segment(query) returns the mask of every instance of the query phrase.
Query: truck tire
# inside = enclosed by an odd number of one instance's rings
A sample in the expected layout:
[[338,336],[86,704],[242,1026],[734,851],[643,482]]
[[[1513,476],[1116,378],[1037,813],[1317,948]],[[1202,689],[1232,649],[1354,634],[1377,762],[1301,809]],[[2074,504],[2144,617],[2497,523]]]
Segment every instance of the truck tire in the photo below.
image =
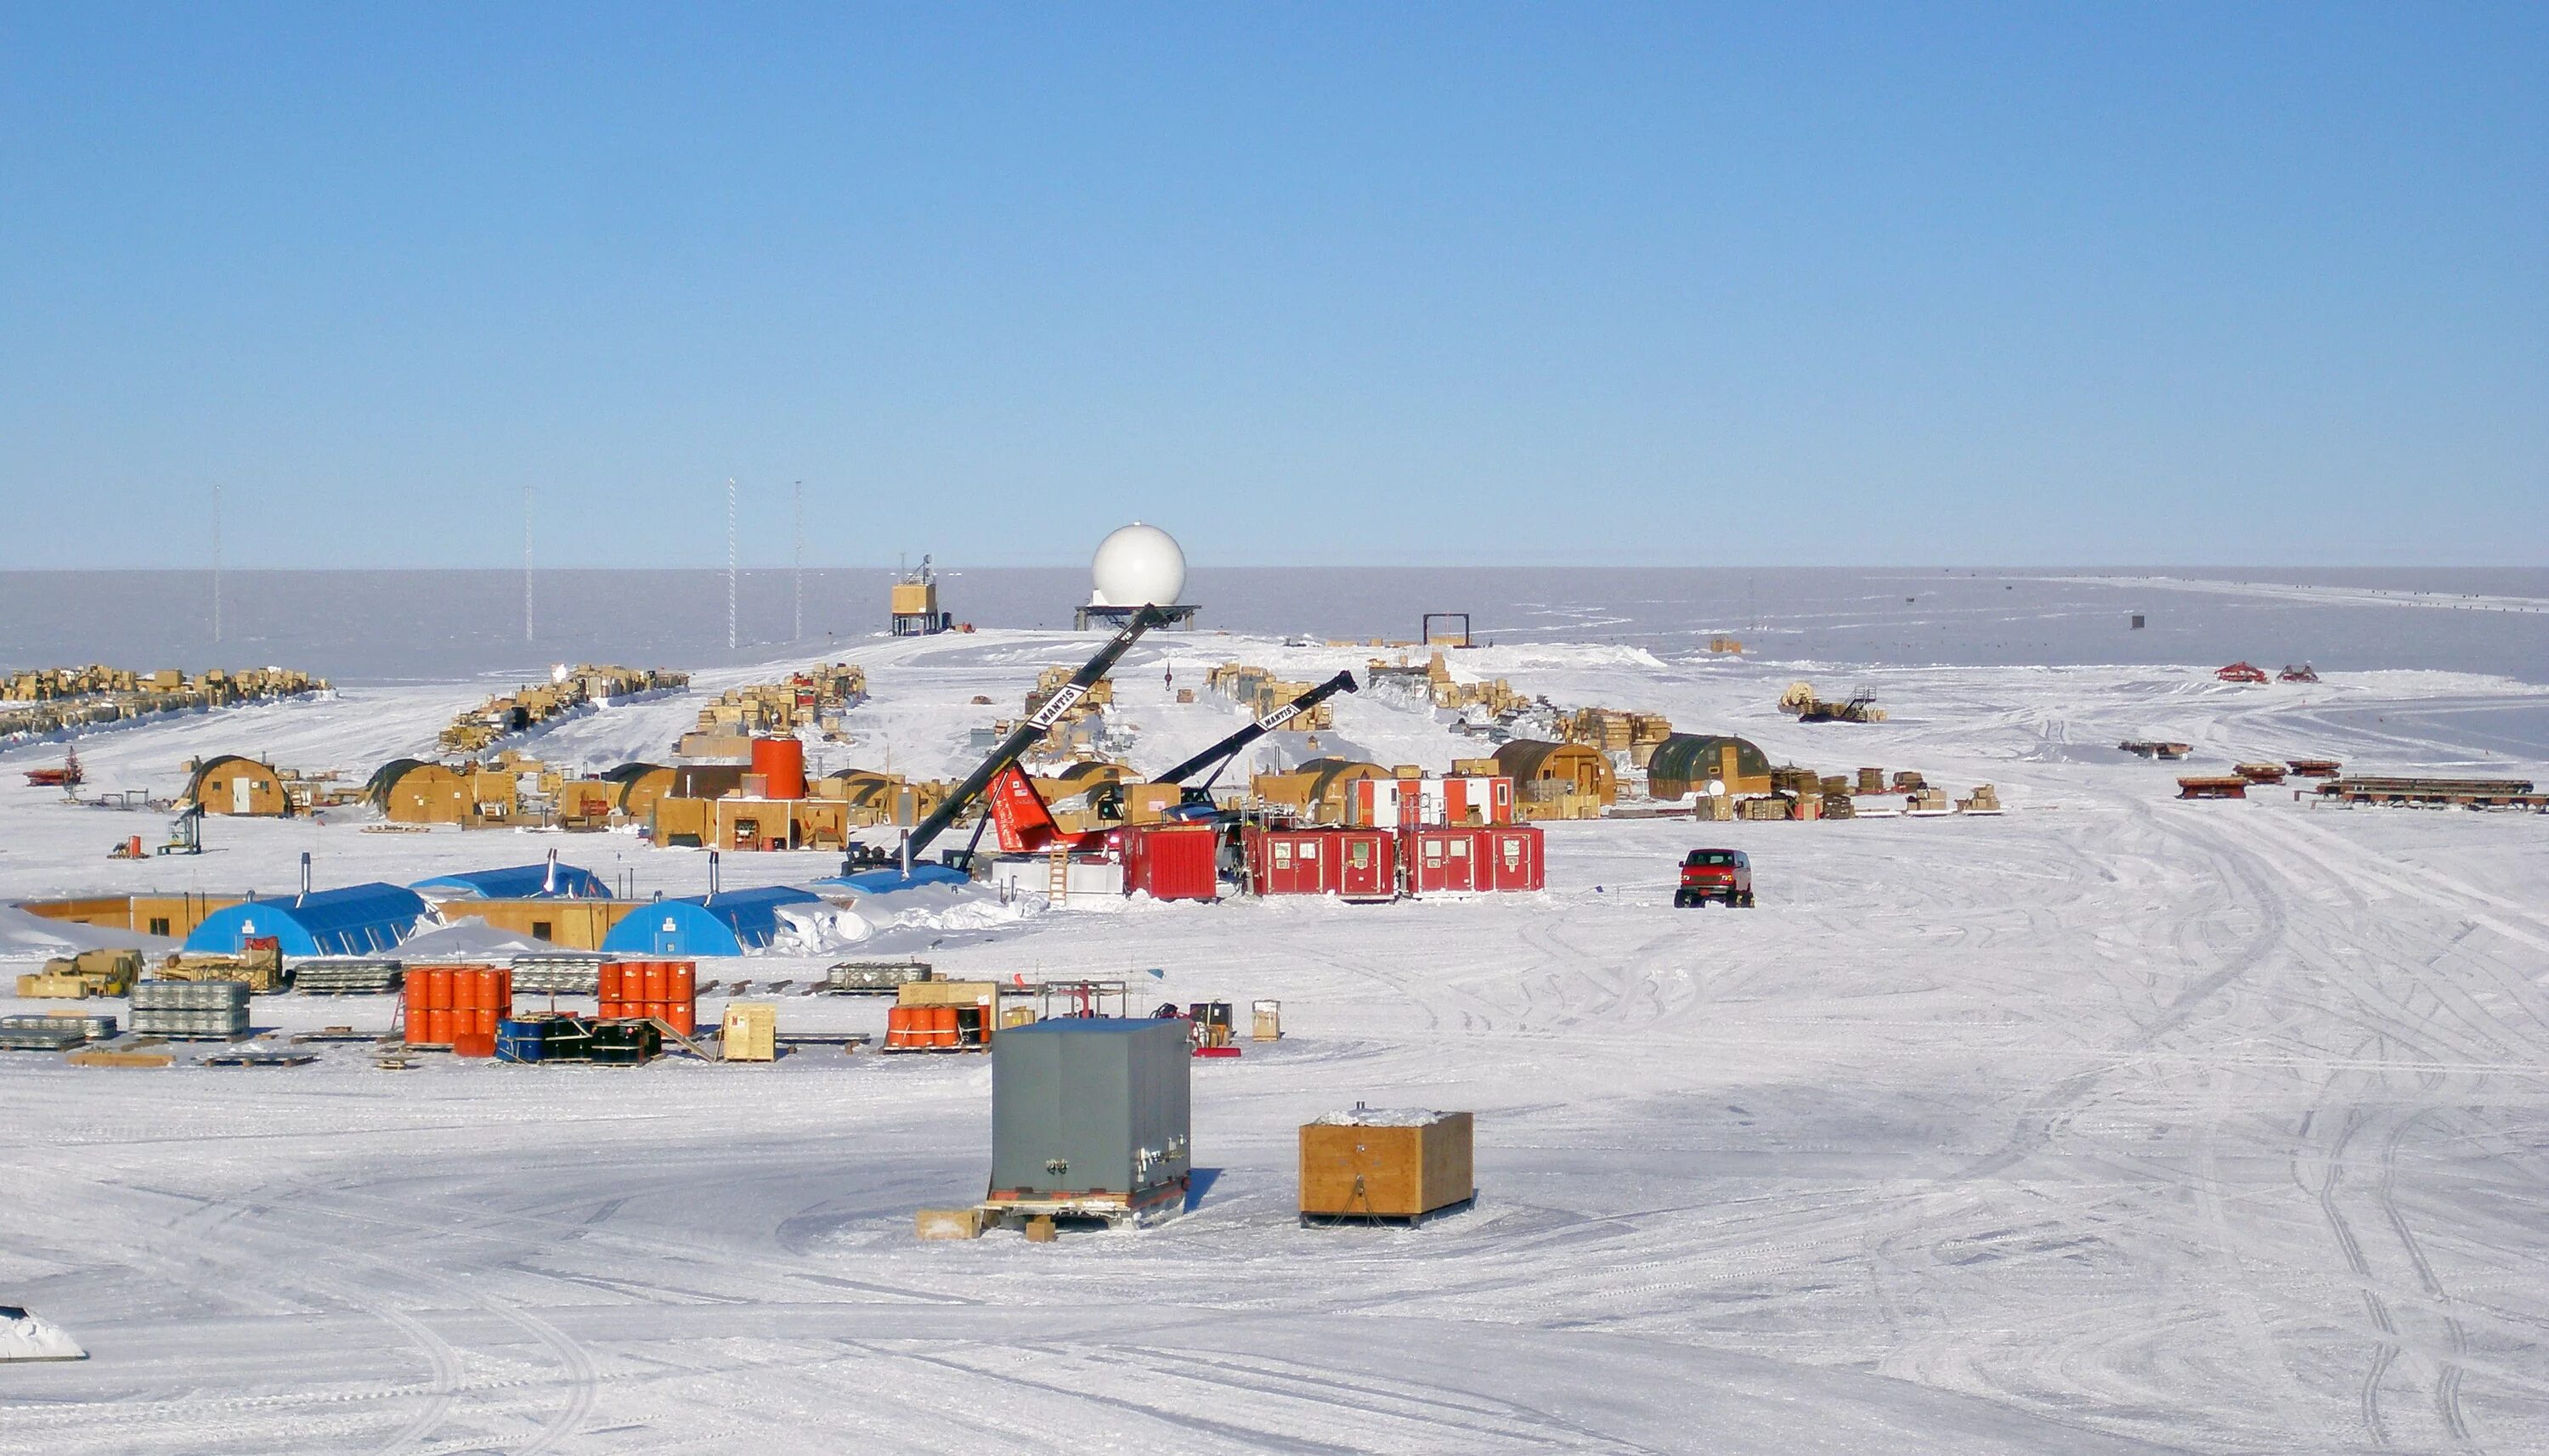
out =
[[1738,902],[1743,908],[1751,908],[1755,904],[1753,893],[1749,891],[1745,891]]

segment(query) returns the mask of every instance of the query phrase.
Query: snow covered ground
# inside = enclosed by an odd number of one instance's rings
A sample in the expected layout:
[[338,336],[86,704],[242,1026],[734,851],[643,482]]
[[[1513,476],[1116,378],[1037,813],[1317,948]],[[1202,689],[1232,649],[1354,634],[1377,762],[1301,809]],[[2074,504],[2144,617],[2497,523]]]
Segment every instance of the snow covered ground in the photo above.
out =
[[[305,1069],[107,1071],[0,1052],[0,1299],[48,1317],[92,1353],[83,1363],[0,1367],[0,1452],[1119,1450],[1338,1452],[2530,1451],[2549,1440],[2549,818],[2313,809],[2272,788],[2246,803],[2177,803],[2171,778],[2248,759],[2326,754],[2363,769],[2549,775],[2543,689],[2500,677],[2401,670],[2235,689],[2193,668],[1805,667],[1690,660],[1630,646],[1536,644],[1461,654],[1460,667],[1558,700],[1659,711],[1836,773],[1868,763],[2002,788],[2005,818],[1708,826],[1632,821],[1552,827],[1546,895],[1370,906],[1251,901],[1027,915],[932,953],[954,974],[1124,974],[1147,1000],[1281,999],[1287,1039],[1195,1068],[1197,1164],[1211,1172],[1189,1215],[1142,1233],[918,1244],[911,1211],[979,1198],[988,1164],[988,1065],[811,1051],[766,1067],[668,1062],[640,1072],[451,1063],[387,1073],[344,1046]],[[216,823],[200,860],[111,864],[104,848],[158,818],[66,806],[18,781],[46,748],[0,762],[0,896],[290,886],[306,850],[326,884],[534,861],[545,852],[675,894],[702,887],[705,857],[611,836],[362,834],[359,823]],[[1296,1125],[1355,1102],[1475,1110],[1479,1204],[1421,1230],[1300,1229],[1291,1217]],[[82,745],[97,787],[176,788],[181,759],[225,750],[354,772],[418,749],[490,683],[388,686],[136,729]],[[876,688],[831,759],[933,774],[964,764],[966,728],[1015,707],[1038,666],[1085,657],[1086,639],[1019,632],[854,646]],[[1224,657],[1316,678],[1367,654],[1201,633],[1144,646],[1117,675],[1140,764],[1160,767],[1238,724],[1228,703],[1171,701]],[[526,746],[563,763],[662,755],[697,696],[581,716]],[[1368,693],[1340,700],[1335,741],[1435,768],[1475,748]],[[1759,909],[1672,911],[1672,864],[1701,839],[1752,853]],[[1801,727],[1770,706],[1789,679],[1879,693],[1888,723]],[[386,1025],[387,1004],[261,998],[260,1026]],[[882,1001],[785,997],[783,1029],[882,1031]],[[730,856],[728,884],[808,878],[828,856]],[[2121,738],[2195,743],[2186,768],[2118,755]],[[41,924],[0,923],[0,956],[40,953]],[[804,977],[821,960],[759,956],[741,974]],[[721,668],[702,691],[764,675]]]

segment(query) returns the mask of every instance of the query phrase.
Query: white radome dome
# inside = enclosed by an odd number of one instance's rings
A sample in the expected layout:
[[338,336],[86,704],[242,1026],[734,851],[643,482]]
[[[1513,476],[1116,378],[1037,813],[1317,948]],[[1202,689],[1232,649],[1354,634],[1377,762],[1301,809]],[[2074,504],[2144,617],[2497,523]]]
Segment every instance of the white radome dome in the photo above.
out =
[[1185,565],[1182,552],[1173,537],[1158,527],[1136,522],[1114,530],[1099,545],[1092,562],[1093,592],[1089,605],[1123,607],[1178,604],[1184,585]]

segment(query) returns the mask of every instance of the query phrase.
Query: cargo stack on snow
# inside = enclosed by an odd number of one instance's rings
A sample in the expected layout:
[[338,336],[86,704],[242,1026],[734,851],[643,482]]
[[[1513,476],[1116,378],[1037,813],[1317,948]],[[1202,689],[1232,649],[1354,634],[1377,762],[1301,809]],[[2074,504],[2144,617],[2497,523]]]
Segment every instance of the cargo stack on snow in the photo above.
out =
[[184,981],[148,980],[135,984],[132,999],[132,1030],[136,1033],[177,1040],[236,1040],[249,1034],[250,989],[244,982],[233,980]]

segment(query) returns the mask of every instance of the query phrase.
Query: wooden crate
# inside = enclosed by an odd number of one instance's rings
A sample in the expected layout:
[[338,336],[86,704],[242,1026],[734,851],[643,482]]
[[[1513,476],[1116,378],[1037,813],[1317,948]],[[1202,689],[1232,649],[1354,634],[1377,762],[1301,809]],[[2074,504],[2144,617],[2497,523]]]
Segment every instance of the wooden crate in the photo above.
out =
[[64,1059],[71,1065],[131,1068],[153,1068],[170,1066],[174,1059],[172,1053],[143,1050],[108,1050],[99,1047],[70,1051]]
[[86,999],[89,993],[88,983],[77,974],[27,973],[16,978],[17,995],[24,999],[60,999],[75,1000]]
[[734,1002],[724,1008],[720,1032],[720,1056],[726,1061],[772,1061],[776,1059],[776,1009],[773,1003]]
[[983,1229],[980,1212],[974,1208],[956,1209],[920,1209],[915,1214],[915,1237],[921,1240],[967,1240],[981,1236]]
[[1408,1127],[1367,1123],[1314,1123],[1300,1127],[1300,1213],[1305,1220],[1331,1218],[1414,1220],[1472,1198],[1472,1115],[1466,1112],[1437,1113],[1432,1121]]

